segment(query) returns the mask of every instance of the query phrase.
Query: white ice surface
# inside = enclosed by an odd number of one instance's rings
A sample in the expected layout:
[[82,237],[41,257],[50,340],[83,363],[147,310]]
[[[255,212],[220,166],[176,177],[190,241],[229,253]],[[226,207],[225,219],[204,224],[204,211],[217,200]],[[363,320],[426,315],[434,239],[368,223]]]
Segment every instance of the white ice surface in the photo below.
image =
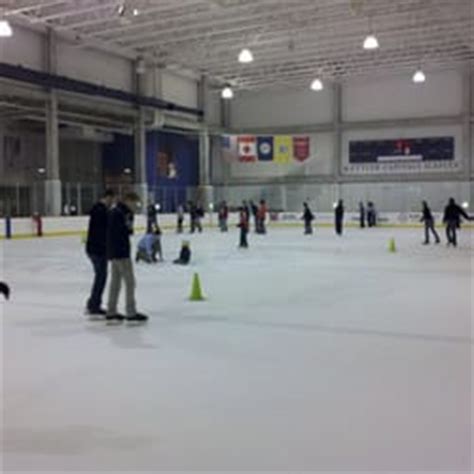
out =
[[[12,284],[13,300],[1,304],[3,325],[4,471],[125,471],[194,470],[375,471],[445,471],[470,472],[472,451],[471,414],[472,235],[463,230],[460,249],[447,249],[445,245],[422,247],[420,230],[348,230],[344,238],[336,238],[330,229],[318,230],[314,236],[303,236],[300,228],[272,230],[266,237],[250,236],[250,250],[237,250],[237,229],[225,236],[213,231],[192,237],[193,263],[189,268],[173,266],[170,262],[177,254],[180,238],[169,233],[163,238],[166,264],[136,267],[138,308],[152,317],[145,327],[112,326],[86,320],[82,314],[92,274],[78,237],[3,242],[3,276]],[[208,301],[199,304],[187,301],[193,271],[199,271]],[[387,253],[387,242],[394,235],[399,253]]]

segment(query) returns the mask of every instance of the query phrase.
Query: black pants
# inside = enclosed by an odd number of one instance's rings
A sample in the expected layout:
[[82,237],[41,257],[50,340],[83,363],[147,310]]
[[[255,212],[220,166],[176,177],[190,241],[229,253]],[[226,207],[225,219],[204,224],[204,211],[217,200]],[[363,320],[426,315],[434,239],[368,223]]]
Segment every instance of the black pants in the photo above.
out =
[[336,218],[335,223],[335,230],[337,235],[342,235],[343,231],[343,220],[341,219]]
[[87,303],[87,309],[92,312],[97,310],[101,308],[103,292],[105,288],[107,277],[107,257],[89,254],[88,255],[92,263],[95,275],[90,297]]
[[434,220],[425,220],[425,243],[429,243],[430,239],[430,230],[433,235],[435,239],[435,242],[439,243],[440,241],[439,235],[436,231],[434,224]]
[[446,224],[446,234],[448,242],[448,244],[451,244],[456,247],[457,245],[457,233],[458,223],[455,221],[448,221]]
[[177,233],[182,233],[183,231],[183,218],[179,217],[177,221]]
[[311,220],[306,220],[305,223],[305,234],[311,234],[313,233],[312,222]]
[[360,218],[360,228],[365,228],[365,216],[361,215]]
[[245,228],[241,227],[240,230],[240,247],[246,248],[248,247],[248,243],[247,238],[248,230]]

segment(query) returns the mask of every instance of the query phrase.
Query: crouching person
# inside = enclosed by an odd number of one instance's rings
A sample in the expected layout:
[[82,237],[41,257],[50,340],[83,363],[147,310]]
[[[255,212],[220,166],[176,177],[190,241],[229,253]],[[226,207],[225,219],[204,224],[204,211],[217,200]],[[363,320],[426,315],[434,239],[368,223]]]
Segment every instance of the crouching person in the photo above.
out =
[[[136,210],[139,200],[137,193],[127,193],[122,201],[110,210],[107,231],[107,256],[110,261],[111,279],[106,319],[112,321],[146,321],[148,317],[137,312],[135,300],[135,288],[136,284],[131,256],[130,236],[133,232],[133,214]],[[117,308],[122,282],[125,286],[126,311],[125,316],[117,312]]]
[[145,234],[139,241],[137,247],[137,251],[135,259],[136,262],[143,261],[147,263],[156,263],[157,261],[156,256],[158,253],[160,261],[163,261],[161,242],[161,236],[162,232],[159,226],[155,226],[151,232]]
[[190,263],[191,257],[191,253],[190,244],[188,241],[184,241],[183,240],[182,245],[178,259],[174,260],[173,263],[175,264],[186,265]]

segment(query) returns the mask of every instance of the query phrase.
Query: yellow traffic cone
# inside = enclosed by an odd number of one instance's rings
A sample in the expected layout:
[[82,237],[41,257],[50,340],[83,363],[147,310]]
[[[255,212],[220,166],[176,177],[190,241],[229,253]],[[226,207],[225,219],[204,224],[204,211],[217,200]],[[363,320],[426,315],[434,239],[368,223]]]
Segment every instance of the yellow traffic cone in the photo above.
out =
[[389,246],[388,249],[390,253],[396,253],[397,250],[396,247],[395,239],[393,238],[391,238],[389,242]]
[[198,273],[194,273],[190,298],[190,301],[204,301],[205,299],[202,293],[201,285],[200,280]]

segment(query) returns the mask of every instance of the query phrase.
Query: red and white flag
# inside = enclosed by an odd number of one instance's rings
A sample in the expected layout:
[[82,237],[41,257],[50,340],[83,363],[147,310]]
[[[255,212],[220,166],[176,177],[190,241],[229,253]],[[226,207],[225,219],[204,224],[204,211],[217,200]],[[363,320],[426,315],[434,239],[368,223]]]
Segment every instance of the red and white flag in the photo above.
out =
[[238,136],[238,146],[239,162],[257,162],[257,155],[256,136]]

